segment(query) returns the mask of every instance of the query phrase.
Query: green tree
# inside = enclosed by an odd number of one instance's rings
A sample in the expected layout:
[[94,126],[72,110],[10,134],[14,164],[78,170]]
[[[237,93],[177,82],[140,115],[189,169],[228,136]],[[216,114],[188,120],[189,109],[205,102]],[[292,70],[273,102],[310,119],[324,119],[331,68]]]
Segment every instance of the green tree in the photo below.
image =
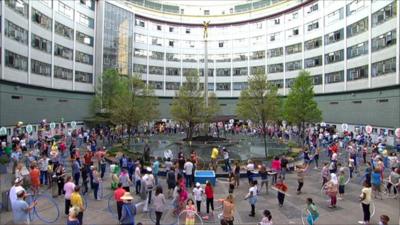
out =
[[193,136],[193,132],[196,125],[203,123],[207,123],[211,121],[219,110],[219,105],[216,97],[212,94],[209,95],[209,106],[206,108],[204,100],[205,97],[203,91],[199,87],[199,77],[197,72],[191,72],[186,76],[186,80],[180,88],[172,102],[171,110],[171,114],[174,119],[179,122],[187,128],[186,136],[187,140],[191,140]]
[[288,95],[284,105],[284,118],[290,123],[296,125],[299,129],[302,140],[304,137],[305,122],[320,122],[322,119],[321,113],[315,100],[314,99],[314,93],[312,80],[309,72],[303,70],[299,74],[299,76],[295,79],[292,87]]
[[266,157],[268,157],[267,140],[266,124],[275,122],[279,119],[279,115],[281,107],[281,103],[277,91],[277,87],[268,82],[267,81],[267,77],[262,71],[258,71],[248,79],[248,87],[241,91],[239,100],[237,104],[236,113],[242,118],[247,119],[251,119],[255,124],[259,124],[262,129],[263,133],[263,137],[265,152]]

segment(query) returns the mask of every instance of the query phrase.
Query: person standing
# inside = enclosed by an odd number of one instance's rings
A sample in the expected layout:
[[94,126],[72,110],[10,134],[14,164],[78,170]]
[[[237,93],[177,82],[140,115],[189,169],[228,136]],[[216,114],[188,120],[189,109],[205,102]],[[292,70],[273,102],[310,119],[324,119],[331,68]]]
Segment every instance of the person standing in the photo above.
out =
[[56,175],[58,190],[58,196],[62,195],[63,193],[64,181],[65,173],[65,169],[63,165],[63,163],[60,163],[56,170],[55,175]]
[[288,161],[285,155],[283,155],[280,161],[281,161],[281,175],[282,179],[285,179],[286,174],[287,170],[287,166],[289,162]]
[[155,157],[155,161],[153,162],[152,169],[153,174],[155,181],[155,185],[158,185],[158,176],[160,165],[160,161],[159,163],[158,157]]
[[144,175],[142,179],[145,186],[144,187],[146,195],[145,206],[143,207],[143,211],[146,212],[148,211],[148,206],[151,202],[152,196],[152,192],[155,184],[154,183],[154,177],[152,174],[152,169],[149,167],[147,167],[146,170],[146,174]]
[[268,193],[268,183],[269,185],[268,177],[268,173],[265,165],[262,165],[260,168],[259,174],[261,178],[261,183],[260,192],[265,184],[266,190],[267,195]]
[[363,187],[361,191],[360,198],[361,203],[363,212],[363,221],[359,221],[364,224],[369,224],[370,220],[370,215],[371,217],[370,210],[370,205],[372,197],[372,193],[371,184],[367,182],[363,182]]
[[255,207],[257,200],[257,196],[258,192],[257,187],[257,182],[255,179],[252,183],[252,185],[249,189],[248,195],[247,193],[245,200],[246,199],[248,199],[251,207],[251,211],[249,215],[251,217],[255,217]]
[[214,195],[212,186],[210,182],[208,181],[207,180],[205,189],[206,201],[206,211],[208,215],[209,213],[209,212],[210,206],[213,213],[214,211]]
[[80,158],[73,158],[72,168],[72,172],[74,179],[74,181],[75,185],[79,185],[80,174],[81,170],[81,165],[79,159]]
[[164,210],[165,212],[166,206],[166,200],[162,190],[161,186],[158,186],[156,189],[155,193],[154,202],[154,208],[156,216],[156,225],[160,225],[160,223],[162,216]]
[[211,166],[214,171],[218,170],[217,169],[217,161],[219,153],[219,151],[217,147],[218,146],[214,146],[212,149],[211,154]]
[[335,173],[331,173],[331,178],[329,182],[327,182],[326,186],[326,190],[327,194],[330,198],[331,199],[329,208],[336,208],[337,199],[338,185],[338,181],[337,177]]
[[24,190],[20,190],[17,194],[17,200],[13,203],[12,207],[13,219],[14,224],[30,224],[29,217],[29,213],[37,204],[36,200],[30,205],[28,205],[28,204],[25,200],[27,196],[26,192]]
[[224,199],[222,203],[223,207],[222,216],[223,217],[222,219],[225,223],[229,225],[233,225],[234,217],[235,206],[233,197],[231,194],[227,196],[226,199]]
[[40,176],[41,170],[40,172],[36,165],[31,165],[29,174],[31,179],[31,187],[34,195],[39,193],[40,181]]
[[272,184],[275,184],[277,180],[278,173],[280,173],[281,169],[281,161],[280,161],[278,156],[276,156],[272,162],[271,165],[272,173],[273,177],[272,178]]
[[319,218],[319,213],[317,208],[315,204],[312,199],[313,198],[307,198],[306,202],[307,206],[308,215],[307,217],[307,221],[309,225],[314,225],[316,220]]
[[192,186],[192,181],[193,167],[193,163],[189,160],[187,160],[184,165],[185,176],[186,182],[186,187],[189,188]]
[[121,219],[119,220],[121,225],[135,225],[136,206],[135,205],[133,202],[133,198],[131,194],[129,192],[125,192],[125,193],[121,198],[122,201],[124,202],[122,206]]
[[141,188],[141,164],[139,163],[137,163],[137,166],[136,166],[134,175],[135,179],[135,188],[136,194],[137,196],[140,192]]
[[118,187],[114,192],[114,200],[116,201],[117,209],[118,218],[119,222],[121,218],[121,213],[122,209],[123,201],[121,198],[126,192],[126,190],[122,187],[122,183],[118,183]]
[[343,198],[343,196],[345,192],[345,188],[346,180],[345,176],[344,171],[340,171],[339,180],[338,178],[339,186],[339,198],[337,199],[342,200]]
[[119,177],[119,182],[122,183],[122,187],[128,192],[130,192],[130,186],[132,182],[131,182],[128,171],[126,170],[128,169],[122,169],[121,173]]
[[69,210],[69,213],[67,221],[67,225],[81,225],[81,224],[78,218],[79,213],[79,209],[75,207],[71,207]]
[[175,170],[173,166],[166,172],[166,180],[168,188],[168,194],[166,194],[170,197],[176,185],[176,183]]
[[48,176],[47,172],[48,170],[48,166],[49,160],[45,154],[42,154],[42,158],[38,162],[40,170],[40,184],[43,185],[47,185],[48,183]]
[[12,208],[14,202],[17,201],[17,193],[21,191],[25,191],[26,190],[22,187],[23,181],[24,180],[20,178],[16,178],[14,182],[14,184],[11,188],[9,192],[9,197],[11,205]]
[[374,198],[377,198],[379,196],[382,201],[382,195],[381,191],[382,181],[381,170],[377,168],[376,167],[372,174],[371,179],[372,189],[374,193]]
[[277,183],[276,182],[275,187],[277,191],[277,196],[278,202],[280,207],[282,207],[284,202],[285,196],[288,189],[287,185],[284,183],[282,177],[279,177]]
[[324,165],[321,171],[322,182],[322,186],[326,185],[324,184],[328,182],[329,178],[329,172],[328,163],[326,162],[324,162]]
[[223,155],[225,167],[225,171],[228,172],[230,172],[232,169],[230,163],[230,158],[228,150],[224,147],[222,149],[223,151]]
[[240,168],[241,170],[239,162],[236,162],[234,170],[235,178],[235,186],[238,187],[239,187],[240,181]]
[[98,195],[99,188],[101,181],[102,183],[100,176],[100,174],[98,172],[96,167],[95,166],[91,166],[93,178],[93,182],[92,186],[94,194],[94,199],[97,200],[101,200],[99,196]]
[[304,184],[304,182],[305,172],[308,166],[308,164],[304,164],[306,165],[300,165],[296,166],[296,170],[298,183],[297,193],[298,195],[301,194],[301,190]]
[[64,185],[64,190],[65,196],[64,194],[65,202],[65,215],[68,215],[69,213],[69,209],[71,205],[71,195],[74,190],[76,185],[72,182],[72,177],[67,175],[66,182]]
[[186,212],[185,225],[194,225],[195,223],[195,215],[196,209],[195,207],[192,199],[188,199],[187,202],[186,208]]
[[83,214],[84,210],[83,199],[80,193],[80,186],[76,186],[74,187],[74,191],[71,195],[70,199],[72,208],[77,208],[78,210],[78,212],[77,217],[80,225],[83,225]]
[[201,187],[200,182],[199,184],[197,181],[196,186],[193,190],[193,193],[196,204],[198,214],[199,213],[201,212],[201,208],[202,196],[204,192],[202,188]]

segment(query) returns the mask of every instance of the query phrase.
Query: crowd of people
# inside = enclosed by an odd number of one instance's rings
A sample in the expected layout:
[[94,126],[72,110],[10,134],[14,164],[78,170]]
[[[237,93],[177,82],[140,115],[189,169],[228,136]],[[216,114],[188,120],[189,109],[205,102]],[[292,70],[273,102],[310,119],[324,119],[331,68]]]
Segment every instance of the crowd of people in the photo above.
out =
[[[110,129],[86,130],[82,128],[65,134],[61,132],[58,138],[46,136],[45,132],[38,132],[37,139],[33,140],[32,136],[17,130],[10,143],[1,142],[0,154],[8,154],[11,160],[14,184],[11,188],[9,194],[15,224],[29,223],[29,213],[38,202],[27,203],[27,195],[38,195],[48,189],[54,198],[63,197],[65,202],[64,211],[68,225],[82,225],[84,213],[86,209],[83,196],[91,192],[95,201],[102,201],[102,183],[109,178],[105,176],[108,163],[110,169],[113,198],[116,204],[117,217],[120,224],[136,225],[135,217],[138,212],[136,198],[143,202],[143,212],[154,212],[156,225],[160,224],[164,214],[172,207],[176,216],[184,214],[186,225],[195,224],[197,219],[209,220],[218,215],[221,224],[233,225],[236,207],[235,200],[243,200],[234,194],[238,186],[248,186],[248,194],[244,197],[249,203],[249,217],[255,217],[256,211],[258,198],[264,187],[267,194],[273,189],[277,194],[277,203],[281,208],[284,204],[285,196],[289,196],[289,188],[286,182],[288,171],[293,170],[297,179],[296,195],[302,195],[302,189],[307,179],[307,175],[311,169],[321,170],[321,184],[314,184],[322,187],[322,192],[330,198],[329,207],[333,209],[337,207],[338,201],[346,198],[346,186],[350,180],[361,179],[355,175],[360,173],[363,185],[360,196],[363,214],[362,224],[370,224],[372,198],[382,199],[383,194],[399,196],[400,184],[400,163],[398,153],[387,151],[383,138],[374,143],[369,136],[362,133],[345,132],[342,137],[328,130],[307,130],[299,162],[291,167],[288,158],[284,155],[274,157],[271,162],[248,160],[246,165],[239,161],[232,162],[227,147],[215,146],[211,149],[209,168],[217,172],[223,161],[223,171],[228,174],[228,195],[220,199],[215,199],[215,192],[211,181],[201,184],[195,181],[195,172],[200,166],[201,162],[195,150],[188,155],[181,151],[175,157],[171,154],[164,158],[152,157],[149,144],[145,144],[142,157],[134,158],[119,153],[112,162],[106,160],[107,150],[104,143],[110,143],[119,138],[122,134]],[[307,224],[313,225],[320,217],[318,207],[310,197],[305,202]],[[291,139],[292,131],[273,129],[268,129],[268,136]],[[272,225],[272,212],[265,208],[260,225]],[[381,224],[387,224],[389,219],[388,215],[380,215]],[[241,172],[246,172],[248,184],[241,182]],[[320,166],[319,158],[328,158]],[[215,215],[216,207],[222,212]],[[177,132],[175,127],[167,132]],[[238,132],[234,126],[230,132]],[[167,189],[164,194],[163,186]],[[204,202],[206,207],[202,209]]]

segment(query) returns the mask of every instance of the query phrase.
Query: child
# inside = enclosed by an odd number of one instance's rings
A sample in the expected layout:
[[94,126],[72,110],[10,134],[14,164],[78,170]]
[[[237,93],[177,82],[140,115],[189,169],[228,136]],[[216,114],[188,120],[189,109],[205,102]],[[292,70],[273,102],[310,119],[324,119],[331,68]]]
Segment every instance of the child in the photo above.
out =
[[195,198],[197,208],[197,212],[200,213],[201,209],[202,196],[204,191],[203,190],[201,187],[200,182],[199,184],[197,181],[196,186],[193,190],[194,200]]
[[318,210],[313,201],[311,198],[307,198],[307,210],[308,212],[307,221],[309,225],[313,225],[318,218],[319,217],[319,213]]
[[339,180],[339,198],[337,199],[342,200],[343,198],[343,196],[345,192],[345,184],[346,180],[345,177],[345,173],[344,171],[340,171]]
[[384,214],[380,216],[380,223],[378,224],[387,225],[388,225],[390,220],[390,219],[386,214],[385,216]]
[[196,211],[193,200],[191,199],[190,198],[187,202],[186,211],[187,209],[186,216],[185,225],[194,225],[195,223],[195,211]]
[[287,186],[283,181],[282,177],[280,176],[277,183],[275,184],[275,188],[276,188],[278,192],[277,196],[280,208],[281,206],[282,208],[284,201],[286,191],[287,193],[288,188]]
[[229,175],[229,181],[228,179],[229,185],[229,194],[233,194],[233,193],[235,186],[235,176],[234,172],[230,172]]
[[263,215],[264,213],[264,216],[259,224],[260,225],[272,225],[273,223],[272,224],[272,219],[271,212],[268,210],[264,210]]

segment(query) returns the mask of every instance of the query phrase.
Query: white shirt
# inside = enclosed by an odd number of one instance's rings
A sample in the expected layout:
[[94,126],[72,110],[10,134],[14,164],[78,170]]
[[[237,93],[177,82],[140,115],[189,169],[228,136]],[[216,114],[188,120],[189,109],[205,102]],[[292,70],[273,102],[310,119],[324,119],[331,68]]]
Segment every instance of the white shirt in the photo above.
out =
[[193,163],[189,161],[187,161],[184,165],[185,174],[188,175],[192,175],[193,165]]
[[246,169],[249,171],[254,171],[255,166],[254,165],[253,163],[249,163],[248,165],[247,163]]
[[223,158],[225,159],[229,159],[229,153],[227,151],[223,151]]
[[337,153],[333,153],[331,159],[332,160],[337,160]]
[[140,180],[141,179],[141,175],[140,168],[138,165],[135,169],[135,173],[134,177],[135,175],[135,180]]
[[203,190],[200,186],[200,188],[194,188],[193,191],[195,201],[201,201],[202,199]]
[[11,203],[11,207],[13,204],[17,199],[17,193],[22,190],[26,191],[25,190],[22,186],[15,186],[14,184],[10,190],[9,194],[9,198]]
[[252,193],[252,196],[257,196],[257,186],[252,186],[254,187],[250,187],[249,190],[249,194],[251,195]]

